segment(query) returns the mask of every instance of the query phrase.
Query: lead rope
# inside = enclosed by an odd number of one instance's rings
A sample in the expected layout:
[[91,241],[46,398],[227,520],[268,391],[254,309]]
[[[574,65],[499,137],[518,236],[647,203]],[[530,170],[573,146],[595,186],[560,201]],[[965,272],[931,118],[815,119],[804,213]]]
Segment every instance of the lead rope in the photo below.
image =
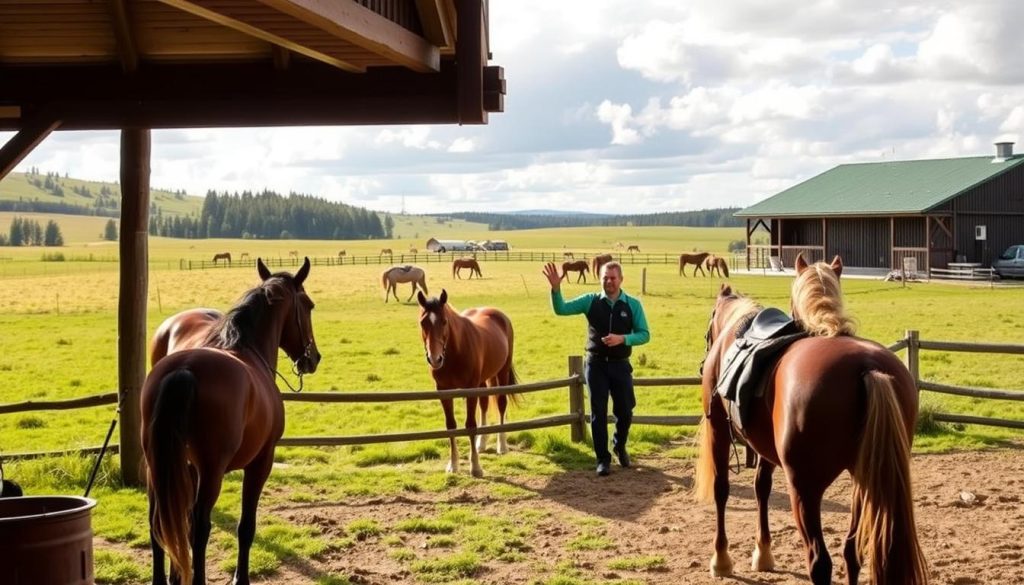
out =
[[119,391],[118,400],[114,418],[112,420],[103,444],[92,468],[83,497],[88,497],[94,484],[103,457],[107,449],[121,412],[121,405],[123,401],[124,391]]

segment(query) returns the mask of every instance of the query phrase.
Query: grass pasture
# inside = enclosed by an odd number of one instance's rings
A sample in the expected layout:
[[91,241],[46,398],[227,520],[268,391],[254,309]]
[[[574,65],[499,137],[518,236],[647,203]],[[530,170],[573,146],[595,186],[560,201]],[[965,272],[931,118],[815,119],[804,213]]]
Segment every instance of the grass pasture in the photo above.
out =
[[[481,490],[496,500],[522,497],[515,487],[493,479],[591,469],[591,447],[571,443],[567,428],[513,433],[510,456],[483,455],[486,480],[444,475],[447,441],[323,449],[282,447],[264,499],[253,560],[254,572],[270,575],[289,559],[343,552],[353,539],[392,539],[395,559],[421,582],[456,581],[501,554],[487,544],[499,534],[511,552],[531,523],[494,524],[490,533],[445,532],[459,507],[404,524],[371,518],[316,535],[273,512],[276,504],[365,498]],[[0,403],[88,396],[117,388],[116,350],[118,274],[115,263],[81,262],[78,268],[62,272],[40,261],[37,255],[14,258],[0,280]],[[313,267],[306,287],[317,306],[313,316],[318,346],[324,357],[318,372],[305,381],[309,391],[341,392],[432,389],[419,338],[416,303],[383,303],[379,282],[382,265]],[[1021,343],[1024,323],[1019,317],[1019,290],[944,284],[902,285],[854,278],[844,280],[845,296],[864,336],[889,344],[916,328],[922,339]],[[516,328],[516,369],[524,383],[566,376],[566,357],[581,353],[585,329],[584,317],[555,317],[551,313],[540,263],[485,262],[483,279],[452,280],[448,264],[427,265],[431,295],[446,289],[455,308],[494,304],[509,314]],[[226,309],[258,280],[253,268],[177,271],[178,258],[206,259],[219,251],[248,251],[252,257],[297,249],[304,255],[375,254],[383,246],[406,250],[412,240],[361,242],[188,241],[151,238],[148,330],[152,331],[166,317],[187,307],[204,306]],[[678,276],[673,265],[649,265],[644,301],[653,341],[633,351],[636,377],[693,376],[703,356],[705,328],[719,280]],[[460,238],[509,240],[514,249],[601,251],[617,240],[654,253],[709,249],[723,251],[730,240],[742,237],[738,229],[631,228],[459,233]],[[95,495],[101,502],[94,515],[96,535],[112,544],[96,557],[102,583],[142,583],[148,570],[128,553],[146,546],[144,493],[116,486],[117,459],[107,458]],[[385,404],[319,405],[289,403],[286,436],[371,434],[443,428],[443,418],[436,402]],[[114,413],[113,406],[56,413],[0,415],[0,453],[99,446]],[[1024,357],[925,351],[921,364],[922,379],[977,387],[1019,389]],[[34,493],[82,493],[91,459],[69,458],[7,462],[4,469]],[[982,447],[1019,439],[1020,433],[992,428],[940,426],[915,439],[919,452]],[[230,570],[240,495],[240,475],[230,475],[218,506],[212,548],[223,569]],[[634,426],[635,456],[689,457],[692,428]],[[638,388],[638,414],[697,414],[700,410],[697,387]],[[926,394],[924,405],[943,411],[1024,419],[1024,405]],[[787,306],[791,278],[742,274],[729,279],[733,286],[768,305]],[[566,391],[531,393],[510,413],[513,421],[568,412]],[[604,526],[582,524],[576,546],[600,546]],[[632,294],[640,293],[641,266],[626,265],[624,288]],[[411,534],[428,534],[429,559],[405,546]],[[621,567],[658,568],[658,558],[625,558]],[[592,284],[562,284],[567,297],[596,289]],[[403,302],[410,292],[406,284],[398,290]]]

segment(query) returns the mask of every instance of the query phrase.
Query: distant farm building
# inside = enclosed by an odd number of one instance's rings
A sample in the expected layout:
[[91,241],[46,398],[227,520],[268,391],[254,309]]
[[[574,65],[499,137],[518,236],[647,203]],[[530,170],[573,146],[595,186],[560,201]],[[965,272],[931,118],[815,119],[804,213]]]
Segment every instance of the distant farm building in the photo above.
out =
[[482,243],[483,248],[490,251],[505,251],[509,250],[509,246],[507,242],[503,240],[489,240]]
[[439,240],[431,237],[426,243],[425,248],[431,251],[441,253],[453,251],[470,251],[476,249],[471,243],[463,240]]
[[[746,220],[747,266],[763,264],[769,258],[779,258],[783,266],[791,268],[800,251],[810,261],[829,259],[838,254],[848,266],[891,269],[902,267],[905,258],[913,258],[918,269],[945,267],[951,262],[975,262],[989,265],[994,257],[1009,246],[1024,242],[1024,155],[1013,155],[1013,142],[996,143],[996,155],[935,160],[897,161],[840,165],[734,214]],[[767,232],[768,242],[755,242],[759,227]]]

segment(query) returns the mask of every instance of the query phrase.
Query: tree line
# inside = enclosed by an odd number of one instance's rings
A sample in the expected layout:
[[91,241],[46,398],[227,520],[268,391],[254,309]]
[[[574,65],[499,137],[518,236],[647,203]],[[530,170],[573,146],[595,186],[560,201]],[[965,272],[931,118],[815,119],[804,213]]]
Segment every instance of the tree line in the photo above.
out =
[[158,211],[150,220],[149,231],[151,235],[182,238],[300,239],[382,239],[391,237],[394,224],[392,218],[387,214],[382,222],[379,214],[365,209],[306,195],[295,194],[285,197],[268,189],[258,193],[245,191],[240,194],[218,193],[210,189],[206,194],[199,217],[165,216]]
[[696,227],[734,227],[743,225],[741,220],[732,216],[740,207],[687,211],[624,215],[573,214],[552,215],[540,214],[510,214],[475,212],[463,212],[443,215],[476,223],[485,223],[491,231],[572,227],[619,226],[673,226]]
[[12,220],[7,235],[0,233],[0,246],[63,246],[64,242],[63,236],[57,223],[50,219],[44,228],[38,221],[16,216]]

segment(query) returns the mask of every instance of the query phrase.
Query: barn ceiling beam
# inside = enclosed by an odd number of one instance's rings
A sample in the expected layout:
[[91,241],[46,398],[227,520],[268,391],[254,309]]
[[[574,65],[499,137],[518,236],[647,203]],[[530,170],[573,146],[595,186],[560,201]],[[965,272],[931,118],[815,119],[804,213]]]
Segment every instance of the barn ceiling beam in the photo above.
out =
[[108,4],[111,16],[111,24],[116,42],[118,56],[124,72],[129,72],[137,71],[139,59],[126,4],[126,0],[109,0]]
[[332,36],[349,42],[379,55],[397,64],[422,73],[439,71],[440,67],[440,49],[426,39],[354,1],[318,0],[260,0],[261,3],[328,33]]
[[40,143],[62,123],[56,119],[48,119],[40,117],[26,122],[15,135],[10,138],[0,149],[0,180],[5,177]]
[[451,0],[416,0],[416,6],[423,29],[425,38],[433,44],[440,47],[454,46],[455,40],[455,19],[454,8]]

